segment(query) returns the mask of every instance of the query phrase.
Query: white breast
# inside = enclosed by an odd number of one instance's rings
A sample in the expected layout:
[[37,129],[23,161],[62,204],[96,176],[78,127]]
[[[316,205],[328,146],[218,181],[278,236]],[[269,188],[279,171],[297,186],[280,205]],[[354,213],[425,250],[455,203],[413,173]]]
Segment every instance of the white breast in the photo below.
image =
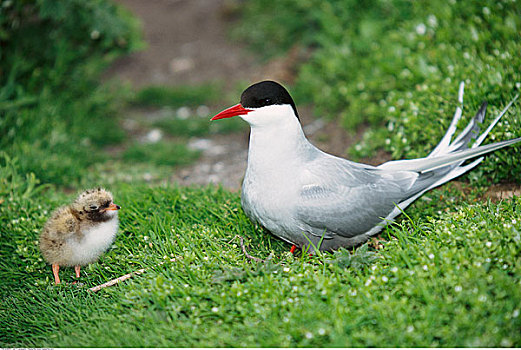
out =
[[110,247],[114,240],[118,229],[118,218],[116,217],[107,222],[101,223],[90,229],[84,232],[83,238],[80,240],[75,240],[70,242],[71,250],[73,251],[71,265],[85,265],[93,262],[97,260],[99,256],[103,253]]

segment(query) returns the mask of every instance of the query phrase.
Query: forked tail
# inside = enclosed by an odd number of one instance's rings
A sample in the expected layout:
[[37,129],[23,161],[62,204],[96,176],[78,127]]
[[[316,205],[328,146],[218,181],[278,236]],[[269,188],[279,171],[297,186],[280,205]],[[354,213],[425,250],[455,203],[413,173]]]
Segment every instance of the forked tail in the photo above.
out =
[[[481,156],[507,146],[520,142],[521,138],[512,139],[483,146],[480,146],[489,133],[520,95],[516,95],[513,99],[501,112],[481,135],[478,136],[480,130],[480,126],[486,114],[487,103],[485,101],[479,110],[466,127],[454,140],[451,140],[456,131],[456,127],[462,115],[462,111],[461,107],[463,100],[464,83],[462,81],[459,88],[458,100],[460,104],[457,108],[451,123],[446,133],[440,142],[436,147],[427,157],[423,158],[408,160],[390,161],[379,166],[378,168],[387,170],[408,171],[414,171],[422,173],[433,171],[441,168],[445,168],[444,181],[439,180],[428,188],[433,188],[458,176],[468,171],[480,163],[484,159],[481,157],[469,164],[461,166],[465,160]],[[469,146],[473,139],[475,139],[473,144]]]

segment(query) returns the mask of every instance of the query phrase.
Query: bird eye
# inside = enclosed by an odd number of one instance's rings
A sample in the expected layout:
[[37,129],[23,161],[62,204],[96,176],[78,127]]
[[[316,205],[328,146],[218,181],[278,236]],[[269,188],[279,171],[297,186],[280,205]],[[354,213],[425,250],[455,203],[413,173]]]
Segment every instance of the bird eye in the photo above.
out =
[[268,105],[272,103],[272,102],[271,98],[264,98],[266,99],[262,99],[264,100],[262,101],[264,105]]
[[91,210],[97,210],[98,208],[98,206],[96,205],[90,205],[89,208]]

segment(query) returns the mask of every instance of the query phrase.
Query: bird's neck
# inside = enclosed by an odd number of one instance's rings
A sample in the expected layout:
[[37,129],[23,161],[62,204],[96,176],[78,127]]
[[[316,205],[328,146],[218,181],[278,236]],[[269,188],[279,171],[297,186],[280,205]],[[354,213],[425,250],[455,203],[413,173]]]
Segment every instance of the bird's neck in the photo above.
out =
[[291,169],[295,169],[295,164],[301,164],[304,160],[314,149],[305,136],[300,123],[296,120],[276,125],[252,126],[250,136],[248,159],[248,172],[254,172],[258,174],[274,171],[279,172],[286,168]]

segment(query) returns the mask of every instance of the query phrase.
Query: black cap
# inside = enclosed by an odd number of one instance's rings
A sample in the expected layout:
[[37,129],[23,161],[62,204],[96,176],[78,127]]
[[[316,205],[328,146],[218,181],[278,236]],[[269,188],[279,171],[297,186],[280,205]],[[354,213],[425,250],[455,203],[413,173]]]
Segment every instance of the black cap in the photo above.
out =
[[241,96],[241,105],[245,108],[258,108],[271,105],[282,105],[287,104],[291,105],[297,118],[299,118],[297,110],[294,102],[287,90],[283,86],[276,82],[272,81],[263,81],[252,85],[243,92]]

